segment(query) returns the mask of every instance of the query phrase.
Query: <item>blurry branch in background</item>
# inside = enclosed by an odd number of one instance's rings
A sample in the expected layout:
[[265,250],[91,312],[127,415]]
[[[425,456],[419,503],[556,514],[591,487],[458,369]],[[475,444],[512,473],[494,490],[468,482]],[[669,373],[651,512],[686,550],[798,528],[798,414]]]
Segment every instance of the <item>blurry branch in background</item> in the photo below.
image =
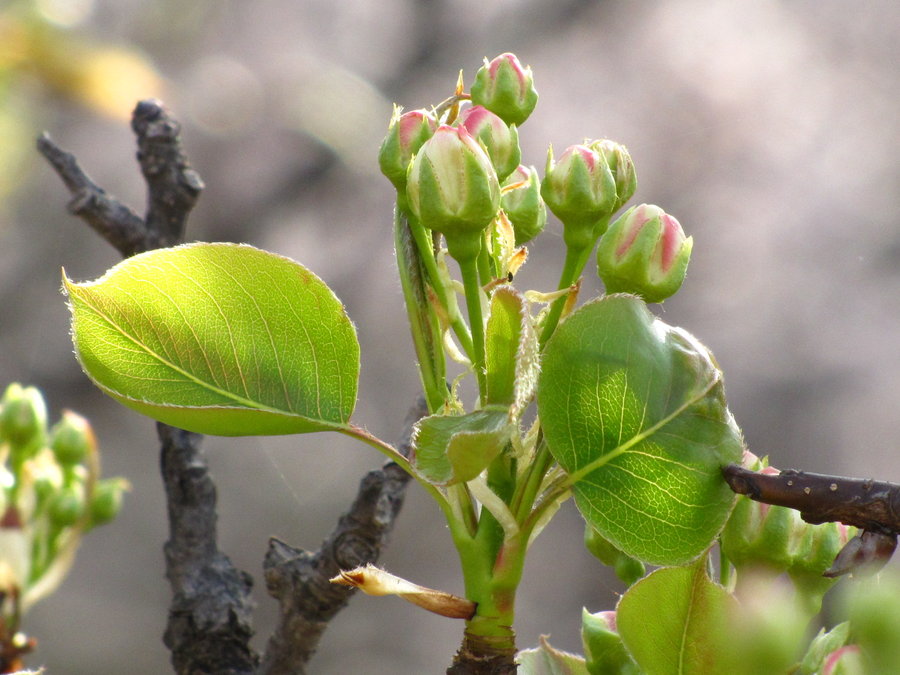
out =
[[[216,489],[200,446],[203,436],[158,423],[161,446],[161,470],[166,492],[171,536],[165,547],[166,571],[173,593],[164,641],[171,651],[176,673],[212,672],[239,675],[255,673],[302,673],[329,621],[345,606],[353,590],[328,583],[342,569],[376,562],[399,513],[409,476],[392,462],[364,476],[354,503],[316,553],[295,549],[276,539],[271,540],[264,567],[268,591],[281,604],[280,623],[269,642],[263,664],[249,643],[252,633],[251,576],[235,567],[217,547]],[[91,180],[71,154],[62,150],[44,133],[37,142],[38,151],[50,162],[72,195],[67,209],[92,227],[125,257],[182,241],[187,218],[204,186],[200,176],[190,167],[180,142],[180,125],[158,100],[140,101],[131,117],[138,144],[138,161],[148,187],[148,208],[143,219]],[[412,410],[400,447],[408,450],[410,428],[426,412],[422,400]]]

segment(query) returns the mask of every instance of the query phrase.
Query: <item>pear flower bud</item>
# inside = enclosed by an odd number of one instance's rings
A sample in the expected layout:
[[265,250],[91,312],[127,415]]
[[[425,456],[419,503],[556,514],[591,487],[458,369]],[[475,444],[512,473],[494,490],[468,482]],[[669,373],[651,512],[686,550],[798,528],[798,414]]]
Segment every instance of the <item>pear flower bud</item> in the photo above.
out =
[[598,272],[609,293],[624,292],[640,295],[647,302],[661,302],[678,291],[684,280],[692,248],[692,238],[686,238],[679,222],[657,206],[643,204],[629,209],[611,225],[601,240],[597,252]]
[[47,421],[47,411],[45,402],[39,390],[34,387],[23,387],[17,383],[12,383],[7,388],[0,402],[0,439],[9,441],[13,450],[37,449],[37,445],[43,438]]
[[50,445],[58,462],[66,467],[82,463],[90,453],[96,450],[97,445],[96,440],[89,422],[83,417],[71,411],[65,410],[62,414],[62,418],[51,430]]
[[502,181],[514,171],[518,165],[521,157],[521,153],[518,141],[518,135],[515,125],[508,126],[501,118],[482,106],[472,106],[463,111],[459,118],[458,125],[466,127],[470,134],[481,142],[487,151],[497,174],[498,180]]
[[615,179],[604,157],[585,145],[572,145],[564,151],[558,162],[554,162],[552,148],[548,153],[545,175],[541,189],[543,198],[550,210],[562,221],[564,228],[564,240],[567,246],[580,249],[592,246],[602,231],[596,231],[596,225],[614,212],[617,197]]
[[471,90],[472,104],[483,106],[497,115],[507,123],[519,126],[529,117],[537,103],[538,95],[533,84],[533,75],[530,67],[523,67],[515,55],[511,53],[503,53],[489,62],[485,59],[484,65],[477,71]]
[[546,208],[540,193],[540,180],[534,167],[521,165],[506,179],[501,196],[501,205],[513,227],[515,234],[515,245],[520,246],[532,240],[542,232],[545,226],[547,218]]
[[407,197],[411,211],[423,226],[444,235],[451,255],[458,260],[474,258],[480,250],[483,232],[497,215],[500,204],[500,188],[496,173],[485,150],[466,128],[442,125],[429,140],[425,142],[410,164],[407,183]]
[[412,158],[426,140],[432,136],[437,126],[437,122],[432,114],[424,110],[415,110],[400,114],[400,109],[395,106],[388,133],[382,143],[378,158],[381,171],[392,183],[401,194],[406,188],[407,171]]
[[633,195],[636,189],[637,181],[634,165],[628,150],[622,145],[610,140],[605,139],[595,141],[589,144],[590,148],[605,158],[614,177],[616,188],[616,200],[613,213],[622,207]]

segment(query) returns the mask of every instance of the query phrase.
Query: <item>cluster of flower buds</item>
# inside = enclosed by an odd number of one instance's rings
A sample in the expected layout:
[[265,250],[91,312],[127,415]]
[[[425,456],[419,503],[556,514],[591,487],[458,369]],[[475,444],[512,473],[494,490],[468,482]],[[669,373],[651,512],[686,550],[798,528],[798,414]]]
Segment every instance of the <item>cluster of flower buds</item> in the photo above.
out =
[[[528,168],[519,166],[521,154],[517,128],[531,114],[537,99],[530,68],[524,68],[512,54],[503,54],[483,66],[477,73],[471,96],[471,105],[458,112],[457,104],[449,106],[439,113],[417,110],[401,114],[396,109],[379,155],[380,168],[398,190],[398,203],[425,228],[444,235],[450,254],[459,259],[470,259],[480,252],[483,234],[499,215],[502,192],[518,193],[508,201],[515,216],[507,216],[523,242],[534,236],[542,229],[546,214],[539,195],[539,180]],[[457,100],[467,98],[458,93]]]
[[[542,181],[533,168],[521,165],[518,128],[534,110],[537,100],[531,69],[523,66],[514,55],[506,53],[486,62],[476,75],[468,97],[460,85],[455,96],[434,111],[416,110],[402,114],[396,109],[379,156],[380,169],[398,189],[398,206],[427,230],[443,234],[454,258],[470,258],[479,253],[484,232],[496,221],[501,208],[514,229],[516,247],[527,243],[545,228],[547,206],[563,223],[563,239],[578,265],[563,282],[564,287],[574,282],[599,239],[598,271],[608,291],[638,294],[648,302],[661,302],[681,288],[693,245],[676,219],[650,204],[633,207],[607,228],[614,215],[633,197],[637,183],[633,160],[625,147],[606,138],[569,146],[556,160],[550,148]],[[459,103],[470,98],[470,105],[459,111]]]
[[[855,532],[855,528],[832,522],[814,525],[802,520],[798,511],[786,507],[772,506],[741,497],[723,531],[720,542],[723,554],[737,570],[739,581],[742,573],[752,574],[756,571],[768,571],[774,574],[786,572],[799,592],[813,605],[821,603],[821,597],[831,586],[835,580],[822,576],[831,566],[837,555]],[[764,473],[779,474],[778,470],[767,465],[765,461],[745,451],[743,467]]]
[[82,417],[70,411],[63,412],[61,419],[50,429],[47,425],[47,409],[41,393],[35,387],[24,387],[15,383],[8,386],[0,402],[0,545],[0,611],[7,624],[37,600],[55,590],[69,569],[82,534],[93,527],[110,522],[119,513],[123,493],[129,486],[123,478],[100,479],[96,441],[89,423]]

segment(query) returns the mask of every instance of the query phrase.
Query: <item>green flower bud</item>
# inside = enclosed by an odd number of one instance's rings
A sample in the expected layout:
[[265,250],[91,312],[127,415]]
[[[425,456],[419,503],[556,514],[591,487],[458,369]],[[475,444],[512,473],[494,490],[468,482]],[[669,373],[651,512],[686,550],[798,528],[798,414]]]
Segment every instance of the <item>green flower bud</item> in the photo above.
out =
[[584,145],[573,145],[565,150],[558,162],[554,162],[552,148],[548,152],[545,175],[541,188],[541,194],[548,207],[563,223],[565,244],[570,248],[582,249],[591,247],[602,232],[596,227],[614,212],[616,201],[615,179],[604,157]]
[[61,465],[70,466],[82,463],[90,453],[96,450],[96,440],[89,422],[83,417],[71,411],[65,410],[62,414],[62,418],[50,431],[50,446],[54,453],[57,460]]
[[472,106],[463,111],[459,118],[458,126],[464,126],[470,134],[481,142],[487,151],[499,180],[502,181],[514,171],[518,165],[521,157],[517,131],[515,125],[508,126],[502,119],[482,106]]
[[609,293],[624,292],[640,295],[647,302],[661,302],[675,293],[681,286],[685,277],[692,248],[692,238],[686,238],[679,222],[656,206],[644,204],[629,209],[611,225],[599,244],[597,254],[598,272]]
[[111,478],[98,481],[95,487],[90,506],[90,522],[92,527],[108,523],[115,519],[121,509],[123,493],[131,488],[127,479],[119,478]]
[[544,229],[547,218],[546,208],[540,193],[540,180],[534,167],[520,165],[505,181],[501,195],[501,205],[514,229],[516,246],[521,246],[538,236]]
[[519,126],[529,117],[537,103],[538,95],[533,84],[533,75],[530,67],[523,67],[515,55],[505,52],[488,63],[486,58],[484,64],[477,72],[471,90],[471,97],[473,104],[483,106],[497,115],[507,123]]
[[605,611],[592,614],[583,608],[582,615],[582,638],[588,673],[614,673],[618,675],[637,675],[642,672],[627,651],[617,631],[616,622],[616,613],[612,611]]
[[43,442],[47,421],[47,413],[45,401],[39,390],[34,387],[23,387],[17,383],[13,383],[8,386],[0,403],[0,438],[9,441],[14,450],[27,447],[36,450],[39,443]]
[[85,503],[83,490],[80,485],[69,485],[62,488],[51,499],[48,505],[48,515],[52,523],[58,527],[70,527],[77,523],[85,511]]
[[643,577],[646,571],[644,564],[640,561],[627,555],[603,537],[590,525],[586,525],[584,539],[586,549],[603,563],[613,568],[617,576],[626,586],[630,586]]
[[407,171],[412,158],[426,140],[432,136],[437,126],[436,120],[432,114],[424,110],[415,110],[400,114],[400,108],[395,106],[393,115],[390,122],[388,133],[382,143],[378,158],[381,171],[392,183],[399,192],[403,193],[406,187]]
[[407,196],[410,208],[422,226],[445,235],[450,255],[459,260],[478,256],[484,231],[496,216],[500,206],[500,189],[496,173],[485,150],[471,135],[466,128],[442,125],[417,153],[409,167],[407,187]]
[[637,186],[637,180],[634,165],[630,155],[624,146],[613,141],[604,139],[595,141],[589,144],[590,148],[605,158],[614,177],[616,188],[616,200],[613,212],[618,211],[633,195]]

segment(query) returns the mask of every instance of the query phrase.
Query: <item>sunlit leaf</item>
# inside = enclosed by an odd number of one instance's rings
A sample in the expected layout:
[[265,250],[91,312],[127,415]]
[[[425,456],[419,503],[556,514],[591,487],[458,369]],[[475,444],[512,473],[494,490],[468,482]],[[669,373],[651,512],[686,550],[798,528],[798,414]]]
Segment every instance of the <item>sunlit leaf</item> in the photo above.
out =
[[78,357],[87,374],[103,391],[124,404],[157,420],[195,432],[225,435],[300,433],[346,426],[355,405],[359,365],[359,348],[354,328],[338,299],[319,278],[294,261],[242,244],[192,244],[169,249],[159,249],[124,260],[97,281],[77,284],[65,279],[73,317],[73,337]]
[[584,305],[561,324],[545,348],[538,391],[538,408],[545,436],[554,457],[570,475],[577,506],[589,524],[623,553],[657,565],[683,564],[703,553],[723,526],[735,499],[720,473],[722,466],[740,459],[743,446],[740,433],[726,407],[721,374],[708,350],[689,334],[655,319],[643,302],[634,296],[612,295]]
[[728,672],[728,614],[736,608],[736,601],[723,587],[711,581],[706,572],[706,560],[702,559],[690,566],[660,569],[633,585],[620,600],[616,612],[617,628],[627,649],[642,670],[650,675],[703,675]]

